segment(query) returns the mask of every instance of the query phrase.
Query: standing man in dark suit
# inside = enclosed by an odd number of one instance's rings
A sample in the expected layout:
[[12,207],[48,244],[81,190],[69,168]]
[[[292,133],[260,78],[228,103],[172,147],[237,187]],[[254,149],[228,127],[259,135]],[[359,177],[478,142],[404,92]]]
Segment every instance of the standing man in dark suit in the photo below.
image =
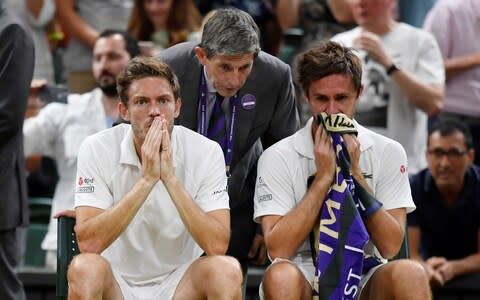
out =
[[17,227],[28,225],[28,213],[24,167],[24,161],[22,145],[22,129],[24,116],[26,109],[30,83],[33,75],[34,57],[34,50],[33,41],[26,31],[7,14],[3,7],[3,0],[0,0],[0,142],[0,273],[0,299],[24,300],[25,296],[22,284],[16,274],[16,269],[19,259],[19,244],[16,231]]
[[[237,258],[241,262],[244,273],[247,267],[247,256],[262,263],[266,260],[262,235],[256,234],[256,227],[253,221],[253,199],[256,176],[257,161],[263,150],[281,139],[294,133],[299,126],[298,114],[296,110],[293,85],[289,66],[278,59],[260,50],[258,28],[250,15],[237,9],[219,9],[205,25],[200,45],[192,43],[183,43],[162,51],[158,58],[171,66],[179,78],[183,105],[177,123],[187,127],[218,141],[224,148],[231,212],[231,226],[232,232],[228,254]],[[211,136],[212,127],[216,125],[219,101],[223,112],[226,124],[221,129],[223,133],[216,132],[216,137]]]

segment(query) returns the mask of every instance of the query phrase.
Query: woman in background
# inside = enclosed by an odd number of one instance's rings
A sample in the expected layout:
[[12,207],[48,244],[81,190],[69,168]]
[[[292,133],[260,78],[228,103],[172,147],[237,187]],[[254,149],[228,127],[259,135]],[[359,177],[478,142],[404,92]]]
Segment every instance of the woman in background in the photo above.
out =
[[140,41],[140,46],[144,55],[150,55],[154,56],[159,51],[175,44],[183,42],[191,39],[191,35],[200,29],[202,17],[193,0],[136,0],[131,14],[127,30],[136,38]]

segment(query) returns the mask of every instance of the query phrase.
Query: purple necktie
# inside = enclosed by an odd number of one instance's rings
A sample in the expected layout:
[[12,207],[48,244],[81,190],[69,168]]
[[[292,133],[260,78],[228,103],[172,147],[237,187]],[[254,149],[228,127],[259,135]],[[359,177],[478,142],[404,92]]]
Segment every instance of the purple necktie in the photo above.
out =
[[226,145],[226,122],[225,115],[222,109],[222,102],[224,98],[216,92],[216,98],[212,113],[210,119],[207,134],[208,138],[215,141],[219,143],[225,153]]

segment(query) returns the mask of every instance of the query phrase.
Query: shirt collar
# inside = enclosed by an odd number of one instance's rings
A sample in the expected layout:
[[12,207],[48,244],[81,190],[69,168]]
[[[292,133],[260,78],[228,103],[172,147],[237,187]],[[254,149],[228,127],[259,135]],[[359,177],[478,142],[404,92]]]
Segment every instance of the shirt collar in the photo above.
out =
[[[133,165],[140,169],[141,169],[141,164],[135,148],[133,131],[130,124],[120,124],[119,126],[128,126],[127,132],[124,136],[121,142],[120,147],[120,164],[126,164]],[[177,133],[176,126],[174,126],[171,136],[171,146],[173,153],[172,152],[173,158],[173,167],[176,167],[178,162],[177,157]]]
[[360,148],[361,152],[365,151],[371,147],[373,146],[374,142],[371,135],[367,129],[363,126],[361,125],[354,119],[353,121],[358,132],[358,136],[357,136],[360,141]]
[[305,126],[295,133],[294,138],[294,146],[296,151],[301,155],[306,157],[310,159],[314,159],[314,154],[313,149],[314,145],[311,131],[313,120],[312,116],[307,122]]
[[[464,186],[459,195],[458,198],[460,201],[473,195],[475,195],[475,188],[476,184],[475,182],[477,179],[475,175],[475,170],[473,166],[470,166],[467,170],[465,174],[464,182]],[[423,188],[425,192],[429,192],[433,188],[440,196],[440,192],[429,169],[424,169],[425,175],[424,185]]]
[[210,93],[216,93],[216,89],[213,86],[210,80],[207,75],[206,69],[207,68],[203,67],[203,71],[205,80],[207,85],[207,92]]
[[423,187],[424,191],[428,191],[432,188],[436,190],[436,186],[433,181],[433,178],[430,172],[427,167],[427,169],[425,169],[425,176],[424,185]]

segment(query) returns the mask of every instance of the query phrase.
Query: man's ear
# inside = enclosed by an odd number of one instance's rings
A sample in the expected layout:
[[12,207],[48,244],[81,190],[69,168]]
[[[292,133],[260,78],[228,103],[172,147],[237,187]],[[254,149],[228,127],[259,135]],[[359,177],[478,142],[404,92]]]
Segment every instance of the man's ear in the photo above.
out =
[[202,65],[205,65],[205,62],[207,58],[206,53],[204,49],[198,46],[194,48],[195,53],[197,57],[197,58]]
[[178,98],[175,102],[175,107],[174,118],[177,118],[179,116],[181,107],[182,106],[182,102],[181,98]]
[[467,150],[467,156],[469,164],[469,166],[473,164],[474,162],[475,155],[475,151],[474,148],[472,148]]
[[356,100],[358,101],[362,95],[364,90],[364,85],[362,84],[359,89],[358,92],[357,98]]
[[309,103],[309,99],[307,94],[308,92],[307,90],[305,93],[304,91],[301,95],[301,98],[303,102],[308,104]]
[[128,108],[123,102],[119,102],[118,107],[120,115],[121,118],[126,121],[130,121],[128,110]]

